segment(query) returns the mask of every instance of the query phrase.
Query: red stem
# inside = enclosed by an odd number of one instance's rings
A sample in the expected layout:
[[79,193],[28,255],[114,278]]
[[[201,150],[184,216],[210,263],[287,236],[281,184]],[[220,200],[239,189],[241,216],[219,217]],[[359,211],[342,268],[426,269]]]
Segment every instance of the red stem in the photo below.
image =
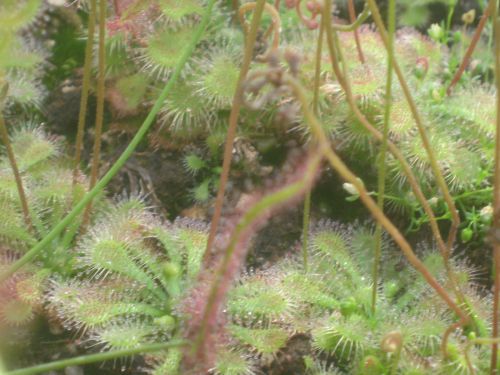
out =
[[454,87],[459,81],[468,64],[474,50],[480,38],[480,36],[486,24],[487,20],[491,14],[496,4],[496,0],[490,0],[487,7],[484,12],[478,25],[473,36],[470,44],[462,60],[461,64],[459,68],[456,72],[450,84],[447,89],[447,96],[451,95],[451,92]]
[[[356,27],[353,32],[354,34],[355,41],[359,59],[362,64],[365,64],[365,60],[363,52],[361,46],[358,30]],[[351,24],[352,22],[353,24],[356,20],[356,13],[354,5],[354,0],[349,0],[348,3],[348,10]]]

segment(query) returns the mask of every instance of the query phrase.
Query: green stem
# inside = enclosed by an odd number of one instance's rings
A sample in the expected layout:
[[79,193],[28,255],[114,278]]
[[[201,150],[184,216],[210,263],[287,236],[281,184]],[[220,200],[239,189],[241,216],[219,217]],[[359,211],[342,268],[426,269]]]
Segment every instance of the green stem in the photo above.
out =
[[307,273],[309,269],[308,262],[308,249],[310,221],[311,199],[311,191],[308,191],[305,196],[304,202],[303,215],[302,241],[302,249],[303,261],[304,271]]
[[[387,144],[389,131],[392,96],[392,81],[393,73],[394,47],[395,21],[395,0],[389,0],[388,8],[388,42],[387,53],[388,53],[385,101],[383,133],[380,154],[378,176],[378,190],[377,203],[380,210],[383,211],[384,207],[385,182],[386,176],[386,162]],[[375,251],[373,263],[372,276],[373,283],[372,290],[372,301],[371,310],[374,315],[376,311],[376,303],[379,279],[379,267],[381,255],[382,243],[382,226],[380,222],[377,222],[375,234]]]
[[134,348],[110,351],[88,355],[84,355],[71,358],[38,365],[31,367],[11,371],[3,374],[6,375],[30,375],[62,369],[71,366],[79,366],[97,362],[102,362],[108,360],[145,353],[154,352],[166,349],[187,345],[187,342],[183,341],[169,341],[171,342],[163,343],[150,344],[139,346]]
[[[451,5],[448,12],[446,26],[445,34],[448,39],[451,27],[451,23],[452,19],[455,9],[457,2],[456,0],[452,0],[453,3]],[[445,43],[447,42],[446,40]]]
[[[315,58],[315,72],[313,94],[313,110],[316,115],[318,115],[319,91],[321,72],[321,62],[324,31],[324,24],[322,16],[320,27],[317,43],[316,55]],[[311,189],[306,194],[304,202],[303,220],[302,237],[303,265],[306,273],[308,270],[308,247],[309,235],[310,221],[311,199]]]
[[96,0],[90,0],[90,9],[88,23],[88,33],[85,54],[84,68],[82,88],[80,102],[79,114],[77,131],[75,148],[75,152],[73,170],[73,186],[75,186],[77,181],[81,157],[85,122],[87,110],[89,89],[90,85],[91,69],[93,50],[94,37],[96,17]]
[[488,188],[486,188],[473,191],[469,191],[459,195],[458,195],[452,198],[455,200],[460,200],[477,194],[486,193],[491,193],[493,190],[492,186]]
[[100,193],[125,163],[142,140],[153,123],[156,115],[162,107],[167,96],[178,79],[184,66],[191,55],[205,30],[208,24],[215,0],[209,0],[202,18],[198,27],[195,31],[192,40],[185,48],[180,59],[177,64],[171,77],[159,96],[150,112],[137,132],[127,147],[110,169],[96,184],[60,222],[39,242],[22,257],[14,263],[5,271],[0,274],[0,283],[4,281],[19,269],[32,260],[64,230],[85,208],[90,201]]
[[[394,354],[394,356],[391,362],[391,368],[390,375],[397,375],[398,371],[398,367],[399,363],[401,357],[402,345],[399,345],[398,348]],[[390,0],[390,2],[394,2],[394,0]],[[389,3],[389,7],[391,6]]]
[[314,78],[313,99],[313,111],[317,116],[319,111],[318,104],[319,106],[319,90],[321,75],[321,61],[322,55],[323,39],[325,26],[323,20],[323,16],[322,18],[317,41],[317,45],[315,59],[315,74]]
[[[98,53],[98,71],[97,94],[97,98],[96,119],[94,133],[94,141],[93,156],[90,177],[89,190],[93,188],[98,178],[99,170],[102,132],[104,113],[105,78],[105,52],[106,12],[107,0],[99,0],[99,30]],[[85,228],[90,218],[92,200],[88,202],[84,215],[82,226]]]
[[[497,16],[496,6],[493,12],[495,44],[494,54],[495,62],[496,107],[496,125],[495,148],[495,161],[493,181],[494,188],[493,193],[493,218],[492,229],[496,234],[500,229],[500,20]],[[494,236],[492,236],[493,252],[494,266],[493,264],[494,278],[493,307],[492,316],[492,339],[497,339],[499,335],[499,319],[500,297],[500,241]],[[497,374],[498,350],[498,344],[492,344],[490,374]]]
[[[396,201],[405,201],[405,199],[403,198],[390,195],[384,194],[384,199]],[[371,194],[377,197],[378,197],[379,194],[376,192],[371,192]]]

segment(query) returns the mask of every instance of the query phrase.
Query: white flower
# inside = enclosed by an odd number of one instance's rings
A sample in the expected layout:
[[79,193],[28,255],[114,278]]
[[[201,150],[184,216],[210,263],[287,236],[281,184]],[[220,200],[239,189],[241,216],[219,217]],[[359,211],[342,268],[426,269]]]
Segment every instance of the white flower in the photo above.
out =
[[[343,183],[343,189],[347,191],[349,194],[354,195],[359,195],[359,191],[358,190],[353,184],[349,183],[345,182],[347,183]],[[362,186],[364,186],[363,182],[361,179],[357,178],[357,179]]]
[[485,222],[489,222],[492,218],[493,214],[493,208],[491,204],[489,204],[481,209],[480,211],[480,215],[481,219]]
[[444,31],[440,25],[436,23],[433,23],[428,30],[428,35],[436,42],[440,42],[444,36]]
[[47,0],[47,1],[49,5],[58,6],[62,6],[66,5],[66,0]]

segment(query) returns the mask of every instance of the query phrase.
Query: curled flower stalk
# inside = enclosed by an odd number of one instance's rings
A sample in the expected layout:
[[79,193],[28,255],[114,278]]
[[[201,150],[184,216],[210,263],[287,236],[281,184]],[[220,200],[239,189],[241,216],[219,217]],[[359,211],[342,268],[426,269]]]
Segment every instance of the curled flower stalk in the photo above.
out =
[[[272,23],[268,32],[266,32],[266,35],[272,33],[273,37],[271,46],[269,51],[263,54],[256,57],[257,60],[265,61],[267,57],[270,52],[277,49],[279,45],[280,32],[281,26],[281,21],[279,13],[277,9],[271,4],[265,3],[264,10],[270,14],[272,19]],[[250,2],[243,5],[239,8],[238,16],[241,24],[242,24],[245,34],[245,35],[249,35],[250,31],[250,27],[246,21],[244,17],[246,13],[251,11],[255,11],[258,4],[254,2]]]

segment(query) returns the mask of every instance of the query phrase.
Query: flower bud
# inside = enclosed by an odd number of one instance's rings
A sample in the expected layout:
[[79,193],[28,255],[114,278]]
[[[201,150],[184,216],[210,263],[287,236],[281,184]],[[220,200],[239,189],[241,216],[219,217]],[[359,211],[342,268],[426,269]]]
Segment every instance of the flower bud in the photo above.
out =
[[438,198],[434,196],[435,197],[430,198],[428,201],[429,205],[432,207],[436,207],[439,201],[439,199]]
[[443,98],[443,96],[441,92],[437,89],[433,89],[432,94],[432,98],[437,102],[441,102]]
[[170,262],[166,262],[163,266],[163,272],[166,278],[168,279],[177,278],[180,274],[180,269],[178,265]]
[[361,366],[362,366],[361,370],[361,374],[365,375],[366,374],[381,374],[383,370],[383,366],[381,362],[377,357],[372,355],[369,355],[363,358]]
[[465,243],[469,242],[472,238],[473,234],[473,230],[472,229],[467,227],[462,230],[460,236],[462,242]]
[[440,42],[441,42],[445,35],[445,33],[441,26],[435,23],[431,25],[431,26],[428,30],[428,34],[432,40],[439,43]]
[[392,331],[388,333],[382,338],[381,344],[381,348],[384,352],[388,353],[392,353],[396,352],[400,350],[403,344],[403,337],[400,331]]
[[158,317],[154,319],[154,323],[166,329],[175,328],[176,324],[176,322],[175,318],[170,315],[163,315],[165,316]]
[[[355,185],[347,182],[342,184],[343,188],[343,189],[349,193],[349,194],[358,196],[359,194],[359,192]],[[356,179],[359,181],[364,187],[364,185],[361,179],[359,178]]]
[[465,23],[463,24],[469,25],[474,22],[476,16],[476,12],[475,9],[472,9],[462,15],[462,21]]
[[416,63],[414,71],[415,76],[419,79],[423,79],[427,73],[429,66],[428,58],[426,57],[419,57],[416,59]]
[[483,207],[480,211],[480,216],[481,220],[485,223],[489,223],[492,219],[493,215],[493,208],[491,204],[486,205],[488,206]]

